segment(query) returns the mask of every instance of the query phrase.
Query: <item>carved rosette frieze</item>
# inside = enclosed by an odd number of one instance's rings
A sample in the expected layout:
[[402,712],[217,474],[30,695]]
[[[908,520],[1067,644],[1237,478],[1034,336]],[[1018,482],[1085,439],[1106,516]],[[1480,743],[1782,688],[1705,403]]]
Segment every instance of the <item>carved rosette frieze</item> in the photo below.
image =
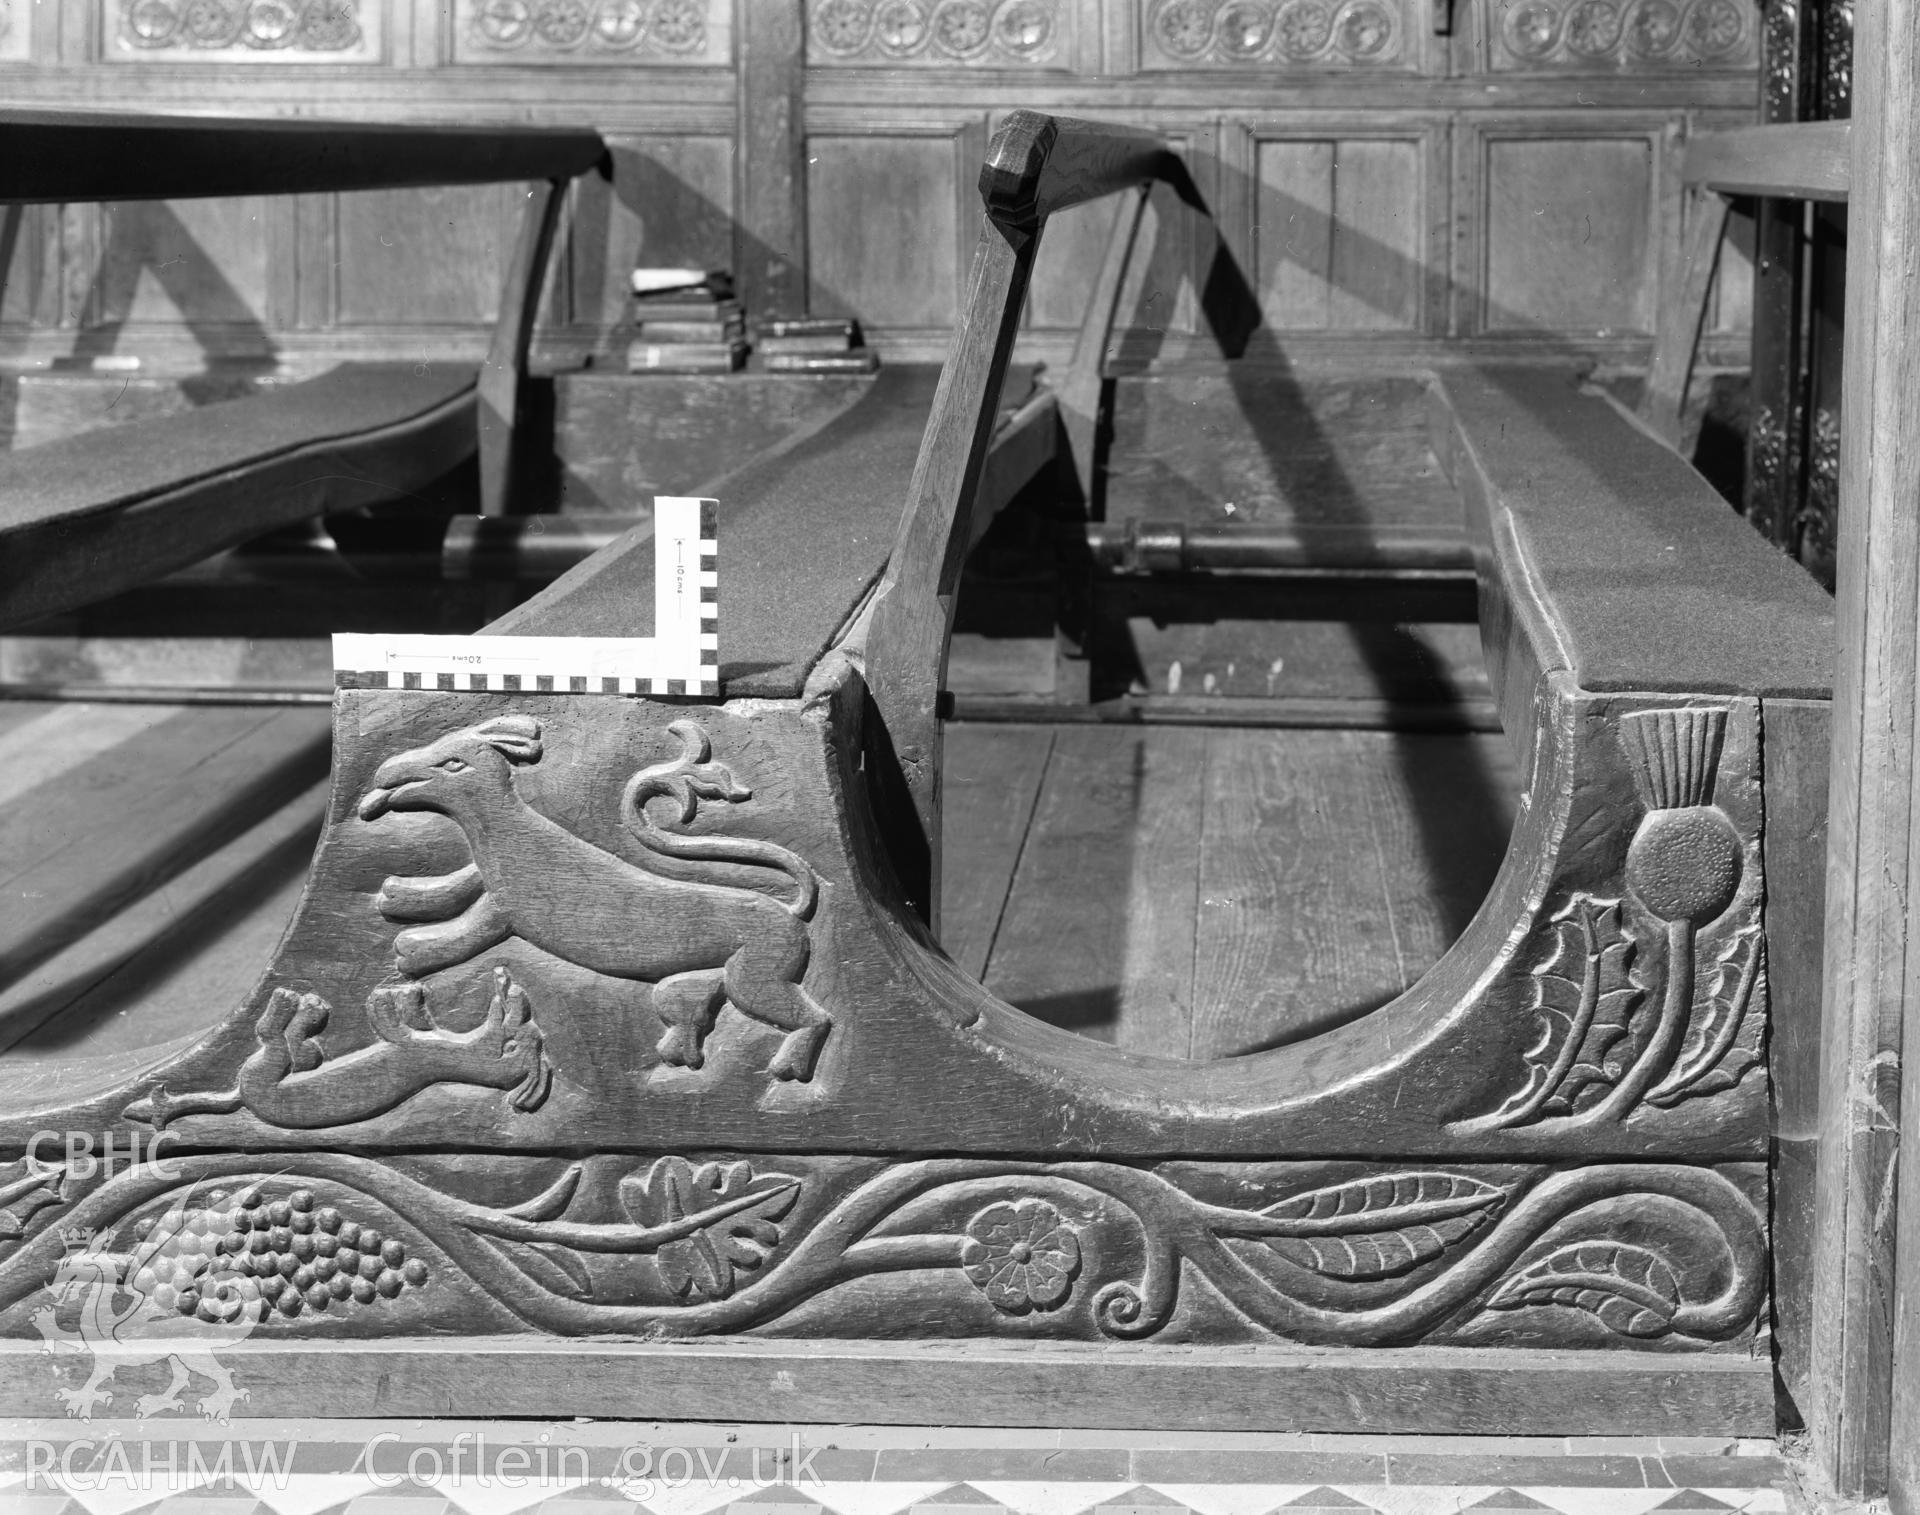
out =
[[[397,1162],[340,1153],[187,1156],[80,1186],[86,1192],[38,1214],[22,1239],[0,1245],[0,1334],[42,1337],[54,1351],[139,1335],[159,1320],[213,1348],[245,1337],[516,1332],[694,1337],[801,1326],[809,1335],[1306,1343],[1360,1347],[1432,1344],[1702,1348],[1750,1339],[1764,1301],[1763,1166],[1609,1163],[1585,1166],[1050,1162],[961,1157],[903,1160],[791,1154],[647,1155],[513,1160],[452,1153]],[[98,1383],[71,1392],[69,1409],[88,1414],[104,1399]]]
[[533,64],[606,62],[655,66],[723,66],[731,60],[731,9],[726,0],[460,0],[455,12],[455,58],[460,62]]
[[1148,0],[1141,10],[1142,66],[1147,69],[1404,67],[1407,63],[1408,20],[1403,0]]
[[1058,0],[813,0],[806,17],[807,61],[814,66],[1057,68],[1066,67],[1071,55],[1072,9]]
[[1491,63],[1496,70],[1698,68],[1751,68],[1758,58],[1757,28],[1749,5],[1740,0],[1517,0],[1490,8]]
[[126,60],[254,62],[336,62],[365,60],[379,56],[384,13],[382,7],[365,5],[363,0],[109,0],[103,33],[109,38],[108,58]]

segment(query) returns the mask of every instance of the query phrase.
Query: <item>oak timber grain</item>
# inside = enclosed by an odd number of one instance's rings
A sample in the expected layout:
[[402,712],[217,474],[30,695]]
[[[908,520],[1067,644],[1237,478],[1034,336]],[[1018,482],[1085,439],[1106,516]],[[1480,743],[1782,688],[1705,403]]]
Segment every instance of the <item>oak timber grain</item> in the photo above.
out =
[[0,458],[0,624],[16,625],[105,597],[282,526],[319,514],[394,502],[442,475],[477,446],[473,372],[440,371],[423,378],[405,369],[346,364],[321,377],[256,397],[81,435]]
[[1909,1127],[1915,1107],[1914,1050],[1920,1043],[1920,1004],[1911,973],[1915,800],[1916,681],[1920,595],[1920,520],[1912,506],[1920,487],[1920,287],[1908,264],[1920,233],[1920,184],[1912,171],[1920,150],[1920,12],[1910,5],[1861,7],[1856,24],[1845,314],[1837,584],[1823,992],[1822,1078],[1809,1424],[1818,1463],[1846,1497],[1891,1495],[1903,1515],[1920,1503],[1920,1358],[1920,1293],[1913,1260],[1920,1255],[1920,1172]]
[[1192,1057],[1224,1057],[1284,1044],[1375,1008],[1410,986],[1452,942],[1480,902],[1504,853],[1519,784],[1499,738],[1245,731],[1212,733],[1205,773],[1205,839],[1200,871]]
[[1638,413],[1670,446],[1679,447],[1688,385],[1708,311],[1708,300],[1730,206],[1721,195],[1693,193],[1686,196],[1687,211],[1683,236],[1662,274],[1652,357]]
[[262,708],[203,708],[178,713],[133,741],[117,745],[0,811],[0,977],[10,982],[87,932],[105,916],[178,873],[318,781],[326,773],[328,725],[324,711]]
[[[255,1338],[224,1349],[221,1357],[250,1391],[249,1416],[551,1416],[558,1401],[586,1416],[632,1419],[1125,1428],[1522,1435],[1773,1434],[1768,1365],[1739,1357],[1420,1348],[1353,1353],[1275,1348],[1187,1349],[1174,1356],[1149,1347],[785,1342],[649,1344],[506,1337],[484,1342],[394,1339],[288,1346]],[[85,1360],[46,1357],[38,1342],[0,1342],[0,1410],[15,1416],[53,1415],[52,1387],[85,1378]]]
[[948,779],[943,819],[942,946],[969,977],[982,978],[998,934],[1054,743],[1054,733],[1045,727],[968,725],[950,724],[943,738]]
[[[1597,397],[1583,394],[1550,370],[1492,365],[1447,371],[1436,379],[1436,447],[1467,503],[1478,551],[1500,553],[1498,579],[1534,640],[1541,667],[1563,667],[1588,691],[1624,690],[1824,698],[1831,675],[1833,604],[1805,572],[1762,541],[1691,467]],[[1753,615],[1765,605],[1768,633],[1757,636]]]
[[1763,845],[1768,879],[1765,924],[1769,947],[1769,1069],[1775,1092],[1773,1210],[1774,1311],[1779,1371],[1791,1414],[1803,1415],[1807,1404],[1813,1259],[1816,1250],[1814,1177],[1820,1132],[1819,1107],[1822,1072],[1821,975],[1831,744],[1831,706],[1819,701],[1767,700],[1763,706],[1767,822]]
[[738,133],[736,218],[733,265],[744,304],[756,316],[800,315],[806,310],[806,147],[804,131],[805,28],[801,0],[762,0],[739,11],[736,72]]
[[1418,531],[1465,544],[1458,499],[1437,462],[1427,431],[1425,385],[1417,378],[1393,376],[1350,377],[1243,372],[1213,365],[1206,374],[1122,375],[1114,380],[1113,440],[1105,477],[1107,519],[1179,519],[1192,525],[1286,527],[1354,533],[1353,551],[1325,561],[1400,563],[1392,552],[1365,553],[1365,535],[1370,529]]
[[1205,767],[1209,734],[1185,729],[1126,732],[1072,727],[1058,731],[1032,824],[983,980],[990,991],[1048,1022],[1136,1051],[1181,1058],[1189,1055],[1193,1001],[1195,901],[1202,819],[1200,783]]
[[560,129],[374,125],[337,121],[187,117],[100,112],[9,110],[0,122],[0,204],[220,197],[256,193],[289,194],[503,182],[539,178],[570,178],[603,164],[606,148],[594,131]]
[[100,921],[91,931],[0,990],[0,1044],[8,1064],[109,1056],[205,1031],[251,990],[297,905],[326,808],[325,783],[308,788],[240,834]]
[[1684,181],[1722,194],[1845,202],[1849,199],[1851,123],[1843,120],[1767,124],[1699,134],[1688,143],[1681,172]]
[[565,200],[566,179],[552,178],[535,182],[528,188],[515,247],[500,294],[494,336],[477,381],[477,417],[480,514],[504,515],[512,506],[516,481],[527,469],[533,447],[520,424],[530,342],[544,289],[546,270]]

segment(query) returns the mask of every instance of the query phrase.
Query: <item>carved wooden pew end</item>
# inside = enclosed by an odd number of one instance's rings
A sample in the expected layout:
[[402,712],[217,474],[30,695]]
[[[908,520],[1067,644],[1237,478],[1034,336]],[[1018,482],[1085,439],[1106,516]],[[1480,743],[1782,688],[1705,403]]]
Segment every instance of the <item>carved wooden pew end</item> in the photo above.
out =
[[[300,911],[258,989],[203,1040],[152,1065],[6,1091],[0,1145],[21,1152],[38,1129],[95,1129],[168,1147],[168,1163],[105,1176],[42,1163],[0,1191],[18,1236],[0,1255],[0,1358],[51,1347],[68,1405],[94,1409],[109,1386],[87,1337],[109,1289],[194,1339],[250,1394],[248,1413],[596,1414],[1409,1431],[1764,1434],[1773,1427],[1767,1241],[1773,838],[1768,700],[1818,700],[1791,659],[1714,663],[1711,635],[1638,665],[1581,588],[1581,532],[1653,531],[1613,556],[1655,607],[1711,519],[1608,473],[1610,444],[1472,374],[1445,380],[1438,427],[1476,539],[1490,663],[1530,781],[1505,865],[1478,916],[1437,966],[1396,1001],[1291,1046],[1209,1064],[1147,1058],[1089,1042],[999,1003],[937,948],[896,833],[938,815],[937,668],[1032,245],[1048,208],[1137,183],[1166,164],[1152,140],[1015,113],[974,271],[974,303],[934,403],[894,554],[866,609],[796,663],[723,664],[724,701],[346,690],[337,695],[332,807]],[[558,619],[570,593],[616,617],[621,545],[545,601]],[[1779,604],[1709,606],[1715,635],[1814,611],[1783,589]],[[45,1374],[0,1374],[0,1407],[45,1414]],[[795,685],[745,697],[770,666],[797,669]]]

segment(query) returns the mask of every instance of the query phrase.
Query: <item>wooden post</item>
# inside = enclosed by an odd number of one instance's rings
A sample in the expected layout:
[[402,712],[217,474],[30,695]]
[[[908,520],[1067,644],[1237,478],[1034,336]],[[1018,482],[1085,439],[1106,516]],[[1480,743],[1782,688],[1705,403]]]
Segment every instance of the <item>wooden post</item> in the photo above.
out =
[[[1920,877],[1915,846],[1916,627],[1920,627],[1920,293],[1920,182],[1911,171],[1920,142],[1920,0],[1869,0],[1859,6],[1847,286],[1838,592],[1825,964],[1821,1129],[1809,1421],[1818,1462],[1840,1494],[1876,1496],[1891,1486],[1898,1508],[1913,1510],[1920,1483],[1920,1190],[1920,1131],[1900,1139],[1902,1096],[1920,1112],[1920,1091],[1900,1066],[1909,1027],[1920,1049],[1920,989],[1910,955],[1909,909]],[[1896,1226],[1909,1286],[1895,1298]]]
[[803,0],[754,0],[738,7],[738,132],[736,156],[735,274],[749,316],[804,314],[807,301],[804,86],[805,54]]

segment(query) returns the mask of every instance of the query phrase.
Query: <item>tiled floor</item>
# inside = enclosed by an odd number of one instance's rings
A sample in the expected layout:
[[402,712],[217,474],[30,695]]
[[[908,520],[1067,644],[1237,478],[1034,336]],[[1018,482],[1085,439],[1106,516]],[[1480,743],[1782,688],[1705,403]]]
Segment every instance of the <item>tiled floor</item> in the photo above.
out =
[[0,1515],[605,1515],[1118,1515],[1457,1515],[1651,1515],[1656,1512],[1787,1512],[1790,1487],[1772,1441],[1713,1439],[1370,1437],[685,1424],[369,1421],[203,1423],[151,1421],[0,1421]]

